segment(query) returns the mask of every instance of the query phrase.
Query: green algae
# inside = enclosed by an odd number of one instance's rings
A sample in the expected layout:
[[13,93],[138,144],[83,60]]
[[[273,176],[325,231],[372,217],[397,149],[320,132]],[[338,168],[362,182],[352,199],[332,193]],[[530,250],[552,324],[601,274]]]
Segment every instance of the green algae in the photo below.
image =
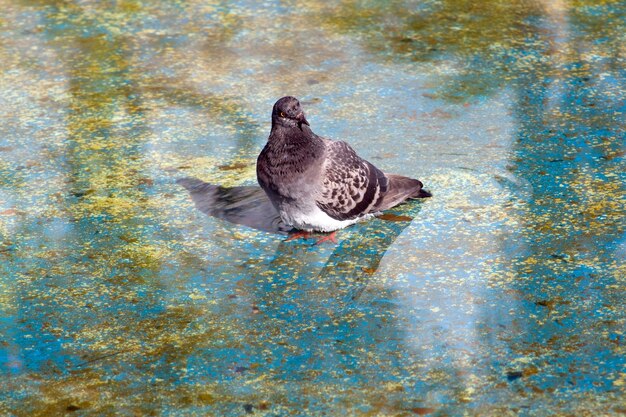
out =
[[[3,3],[0,38],[2,123],[0,139],[0,367],[5,385],[0,391],[0,412],[9,415],[242,415],[251,410],[257,415],[543,415],[546,409],[562,415],[618,415],[624,411],[624,210],[624,7],[617,1],[533,2],[358,2],[257,4],[250,2],[26,2]],[[435,194],[429,201],[405,205],[387,217],[339,231],[339,246],[315,247],[204,216],[174,180],[186,176],[227,187],[255,184],[254,161],[267,135],[271,104],[284,93],[300,96],[316,132],[349,141],[367,158],[386,169],[420,177]]]

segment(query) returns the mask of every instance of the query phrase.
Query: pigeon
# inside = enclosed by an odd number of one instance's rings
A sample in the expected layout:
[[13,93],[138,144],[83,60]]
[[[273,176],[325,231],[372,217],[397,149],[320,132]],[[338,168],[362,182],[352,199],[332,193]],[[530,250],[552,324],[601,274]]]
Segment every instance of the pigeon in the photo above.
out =
[[307,237],[312,232],[331,232],[329,239],[335,242],[335,231],[376,216],[408,199],[430,197],[430,193],[423,189],[422,181],[399,175],[386,173],[360,157],[345,141],[334,141],[317,135],[312,131],[299,102],[295,97],[287,96],[279,99],[273,107],[271,131],[266,144],[257,159],[257,177],[259,184],[279,213],[284,223],[301,231],[298,237]]

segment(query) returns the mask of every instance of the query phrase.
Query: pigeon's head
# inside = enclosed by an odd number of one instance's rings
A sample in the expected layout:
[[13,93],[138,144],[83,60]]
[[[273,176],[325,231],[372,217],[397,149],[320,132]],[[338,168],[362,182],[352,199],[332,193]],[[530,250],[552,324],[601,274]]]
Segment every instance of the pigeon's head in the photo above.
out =
[[290,96],[286,96],[278,100],[273,107],[272,118],[272,124],[275,125],[275,124],[286,127],[296,127],[302,130],[302,124],[309,125],[309,124],[305,117],[304,113],[298,100],[294,97]]

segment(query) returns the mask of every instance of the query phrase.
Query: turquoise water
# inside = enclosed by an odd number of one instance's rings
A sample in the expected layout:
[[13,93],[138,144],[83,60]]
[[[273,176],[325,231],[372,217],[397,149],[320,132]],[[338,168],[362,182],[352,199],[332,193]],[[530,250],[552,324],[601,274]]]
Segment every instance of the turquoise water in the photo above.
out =
[[[467,1],[207,2],[0,1],[0,336],[0,414],[20,416],[78,415],[441,416],[542,416],[621,415],[626,413],[625,297],[626,289],[625,190],[626,6],[620,1]],[[434,197],[397,207],[386,216],[339,231],[337,244],[312,245],[312,241],[286,242],[269,215],[252,224],[250,218],[267,211],[256,185],[254,163],[268,135],[272,105],[281,95],[297,95],[316,134],[347,141],[364,157],[385,170],[421,178]]]

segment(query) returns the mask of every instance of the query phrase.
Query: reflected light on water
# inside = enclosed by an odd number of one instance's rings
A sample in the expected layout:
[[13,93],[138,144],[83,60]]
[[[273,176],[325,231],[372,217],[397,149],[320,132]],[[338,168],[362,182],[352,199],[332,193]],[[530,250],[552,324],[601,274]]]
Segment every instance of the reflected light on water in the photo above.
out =
[[[547,409],[559,415],[617,415],[624,412],[624,235],[626,215],[624,153],[625,9],[621,1],[417,1],[247,2],[132,2],[3,2],[0,20],[0,311],[0,414],[21,416],[78,413],[89,415],[418,415],[544,415]],[[349,142],[359,153],[382,169],[423,179],[434,198],[401,206],[384,216],[340,231],[337,246],[284,241],[284,229],[256,185],[254,162],[268,135],[272,103],[286,94],[299,96],[315,133]]]

